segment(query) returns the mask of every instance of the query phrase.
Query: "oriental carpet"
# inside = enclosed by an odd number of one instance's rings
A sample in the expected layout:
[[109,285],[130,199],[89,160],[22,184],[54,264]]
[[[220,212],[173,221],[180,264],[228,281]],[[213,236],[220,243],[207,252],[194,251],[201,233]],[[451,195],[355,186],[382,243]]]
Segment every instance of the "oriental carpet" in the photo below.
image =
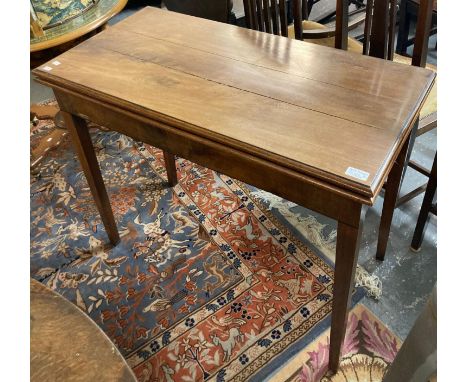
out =
[[[221,381],[265,380],[329,326],[333,284],[333,264],[319,249],[329,245],[335,234],[319,218],[307,219],[314,230],[312,242],[298,237],[278,209],[271,208],[260,196],[263,192],[181,158],[176,159],[179,184],[171,189],[167,185],[163,156],[159,149],[140,143],[118,133],[92,128],[91,134],[122,241],[111,248],[80,165],[67,134],[58,148],[50,151],[31,174],[31,276],[66,297],[89,315],[115,343],[134,371],[139,381]],[[31,143],[33,147],[54,128],[52,120],[44,120],[31,128]],[[353,295],[354,304],[364,293],[359,287]]]

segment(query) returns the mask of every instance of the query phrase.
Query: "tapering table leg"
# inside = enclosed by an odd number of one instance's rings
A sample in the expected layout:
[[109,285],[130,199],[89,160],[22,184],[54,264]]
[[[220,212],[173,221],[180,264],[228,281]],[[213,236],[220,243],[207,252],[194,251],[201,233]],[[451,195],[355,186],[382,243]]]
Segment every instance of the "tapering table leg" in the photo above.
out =
[[89,132],[85,120],[77,116],[61,111],[65,124],[68,129],[88,183],[98,209],[105,228],[111,243],[114,245],[118,243],[120,239],[110,203],[102,177]]
[[359,206],[360,212],[356,214],[356,219],[355,224],[351,225],[338,221],[336,253],[333,295],[332,316],[330,338],[329,369],[335,374],[338,370],[342,343],[345,337],[348,313],[348,310],[354,285],[355,273],[358,258],[362,224],[364,220],[367,206],[363,207]]
[[166,170],[167,174],[168,182],[171,187],[175,186],[178,183],[176,166],[175,159],[175,155],[172,154],[166,151],[163,151],[165,163]]
[[405,165],[405,159],[407,154],[410,137],[409,137],[403,146],[388,176],[385,192],[384,201],[379,229],[376,258],[379,260],[383,261],[385,256],[390,230],[391,224],[396,203],[399,192],[403,172]]

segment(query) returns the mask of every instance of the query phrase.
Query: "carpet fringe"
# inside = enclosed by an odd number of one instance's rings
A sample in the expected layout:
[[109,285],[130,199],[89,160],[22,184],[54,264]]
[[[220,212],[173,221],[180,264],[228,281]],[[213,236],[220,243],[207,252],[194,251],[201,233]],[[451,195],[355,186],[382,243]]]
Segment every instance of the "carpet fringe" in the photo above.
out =
[[365,288],[367,292],[367,296],[379,300],[382,294],[382,283],[378,276],[369,274],[361,265],[357,265],[355,277],[355,286]]
[[324,230],[327,225],[320,222],[312,215],[302,216],[299,214],[292,211],[292,208],[297,207],[297,204],[286,200],[280,197],[263,190],[256,190],[251,192],[255,198],[267,205],[270,210],[274,208],[288,221],[309,241],[328,258],[334,262],[335,260],[336,230],[332,230],[328,235],[325,235]]

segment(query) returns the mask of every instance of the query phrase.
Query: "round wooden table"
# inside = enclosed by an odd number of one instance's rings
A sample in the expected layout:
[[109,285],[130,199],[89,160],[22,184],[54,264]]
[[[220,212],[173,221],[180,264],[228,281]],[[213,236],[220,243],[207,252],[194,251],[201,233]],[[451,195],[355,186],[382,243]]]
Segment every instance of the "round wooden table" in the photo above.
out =
[[31,62],[30,66],[33,68],[38,66],[86,39],[107,26],[107,21],[122,10],[126,4],[128,0],[100,0],[78,15],[68,19],[49,28],[45,27],[41,36],[35,36],[30,38],[30,56]]
[[39,382],[54,381],[64,381],[82,382],[95,381],[106,382],[129,381],[136,382],[135,376],[116,347],[99,327],[83,311],[60,295],[54,292],[35,280],[31,280],[30,285],[30,380]]

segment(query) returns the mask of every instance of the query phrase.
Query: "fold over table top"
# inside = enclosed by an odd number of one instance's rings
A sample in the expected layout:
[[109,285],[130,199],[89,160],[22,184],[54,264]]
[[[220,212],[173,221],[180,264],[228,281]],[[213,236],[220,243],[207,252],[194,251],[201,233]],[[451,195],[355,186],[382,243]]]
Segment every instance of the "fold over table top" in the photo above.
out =
[[148,7],[34,70],[40,81],[56,88],[85,95],[132,112],[275,163],[372,202],[378,192],[433,83],[435,75],[432,71],[356,54],[198,18]]

